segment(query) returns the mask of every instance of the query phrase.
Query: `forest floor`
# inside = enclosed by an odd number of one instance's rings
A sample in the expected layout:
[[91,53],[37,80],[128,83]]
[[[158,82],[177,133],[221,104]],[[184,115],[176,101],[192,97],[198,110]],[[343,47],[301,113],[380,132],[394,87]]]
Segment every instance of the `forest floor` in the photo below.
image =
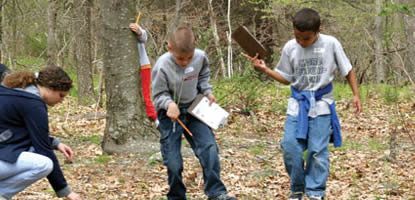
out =
[[[400,199],[415,200],[415,104],[414,99],[393,104],[384,103],[382,97],[377,92],[369,92],[363,102],[364,110],[358,118],[353,115],[354,109],[350,104],[348,99],[340,99],[336,101],[337,109],[342,126],[343,144],[342,148],[335,148],[330,144],[330,173],[327,185],[327,199]],[[57,153],[67,180],[73,190],[81,194],[84,199],[100,199],[104,200],[121,199],[153,200],[166,199],[165,195],[168,190],[166,168],[157,157],[130,153],[108,155],[103,153],[100,144],[104,133],[105,119],[94,120],[76,119],[79,115],[97,112],[94,108],[77,106],[76,99],[68,97],[63,104],[50,108],[50,125],[51,133],[73,148],[75,153],[74,162],[66,164],[61,153]],[[284,114],[278,110],[272,111],[268,106],[279,99],[264,96],[262,107],[255,113],[255,117],[242,114],[235,108],[226,108],[231,114],[226,127],[215,132],[220,150],[221,168],[221,176],[230,194],[244,200],[275,199],[286,199],[289,194],[289,178],[284,168],[280,143],[283,136]],[[188,199],[193,200],[207,199],[203,192],[203,176],[198,160],[192,155],[184,156],[184,180],[187,190]],[[17,195],[14,199],[27,200],[58,199],[45,178]],[[396,145],[396,159],[391,162],[387,158],[390,153],[389,145],[390,135],[395,130],[397,134]]]

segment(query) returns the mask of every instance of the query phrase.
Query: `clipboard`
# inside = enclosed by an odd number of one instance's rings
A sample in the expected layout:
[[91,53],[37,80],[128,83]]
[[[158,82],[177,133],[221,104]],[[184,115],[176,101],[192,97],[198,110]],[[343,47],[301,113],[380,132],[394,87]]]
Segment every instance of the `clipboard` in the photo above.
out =
[[246,27],[241,25],[232,33],[232,37],[241,47],[244,51],[246,51],[249,56],[253,57],[258,53],[260,59],[264,59],[267,55],[267,51],[263,45],[250,33]]
[[221,127],[222,127],[227,123],[227,119],[229,115],[229,113],[217,104],[213,102],[210,106],[208,98],[201,94],[199,94],[190,106],[187,111],[188,113],[201,121],[211,128],[215,130],[216,130]]

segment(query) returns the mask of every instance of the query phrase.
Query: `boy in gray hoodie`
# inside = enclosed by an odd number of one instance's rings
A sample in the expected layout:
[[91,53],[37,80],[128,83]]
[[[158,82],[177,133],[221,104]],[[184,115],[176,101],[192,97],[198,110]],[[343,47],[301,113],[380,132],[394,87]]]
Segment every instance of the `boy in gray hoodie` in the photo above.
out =
[[218,154],[218,148],[215,137],[211,129],[204,123],[187,113],[187,109],[195,99],[198,94],[203,94],[212,102],[217,102],[212,93],[212,87],[209,82],[210,76],[210,71],[208,67],[208,59],[206,53],[199,49],[195,49],[194,36],[192,30],[186,27],[180,27],[170,35],[168,47],[169,51],[159,57],[152,71],[152,95],[155,107],[158,114],[158,119],[160,123],[158,127],[161,134],[160,139],[163,162],[167,167],[168,171],[168,181],[170,188],[167,196],[169,200],[181,200],[186,199],[186,188],[182,180],[183,162],[181,153],[182,135],[185,129],[177,122],[178,118],[189,129],[193,136],[185,133],[185,137],[199,160],[203,169],[204,185],[204,190],[209,200],[236,200],[236,198],[228,196],[226,188],[220,179],[220,164]]

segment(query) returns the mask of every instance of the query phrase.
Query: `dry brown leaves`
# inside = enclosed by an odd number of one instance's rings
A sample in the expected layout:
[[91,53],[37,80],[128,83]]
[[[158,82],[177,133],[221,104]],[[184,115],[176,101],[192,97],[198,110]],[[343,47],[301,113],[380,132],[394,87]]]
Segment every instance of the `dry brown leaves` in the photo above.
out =
[[[344,146],[337,149],[331,148],[331,167],[327,190],[327,199],[415,199],[415,147],[410,138],[415,137],[414,102],[400,103],[398,107],[402,117],[396,117],[396,110],[390,105],[386,105],[375,94],[364,103],[364,111],[358,119],[352,114],[353,109],[346,100],[337,100],[337,107],[342,126]],[[163,199],[168,190],[166,169],[160,162],[149,160],[147,155],[124,154],[120,155],[104,155],[96,139],[104,135],[105,119],[93,120],[80,119],[70,120],[77,116],[88,113],[105,112],[94,108],[76,106],[76,100],[68,98],[63,104],[50,109],[50,129],[53,134],[72,147],[75,153],[75,158],[73,164],[63,164],[63,170],[72,190],[78,192],[86,199]],[[254,200],[258,199],[286,199],[289,193],[289,179],[283,165],[282,154],[279,144],[282,137],[285,117],[278,112],[274,112],[265,106],[255,112],[255,118],[232,111],[228,126],[216,132],[217,139],[221,152],[221,176],[229,192],[240,199]],[[184,158],[184,170],[183,175],[189,199],[206,199],[203,192],[203,176],[198,160],[193,156]],[[57,199],[47,180],[43,179],[19,194],[15,199]],[[397,159],[401,163],[392,163],[383,158],[388,154],[389,135],[395,126],[398,131],[398,140]],[[285,97],[264,97],[264,105],[269,105],[273,102]],[[64,158],[57,152],[62,164]],[[405,122],[395,124],[403,118]]]

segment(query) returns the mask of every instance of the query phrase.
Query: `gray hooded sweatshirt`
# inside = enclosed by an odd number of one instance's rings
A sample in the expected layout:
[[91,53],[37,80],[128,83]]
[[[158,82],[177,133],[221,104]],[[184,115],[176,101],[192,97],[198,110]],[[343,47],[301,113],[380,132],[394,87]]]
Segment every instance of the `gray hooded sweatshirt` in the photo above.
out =
[[169,103],[174,102],[179,105],[179,107],[190,105],[194,100],[198,94],[208,95],[212,93],[212,86],[209,82],[210,76],[210,71],[208,65],[208,59],[206,54],[203,50],[195,49],[192,61],[185,67],[178,66],[175,61],[172,53],[168,52],[159,57],[152,71],[152,92],[153,102],[157,112],[162,109],[167,110]]

